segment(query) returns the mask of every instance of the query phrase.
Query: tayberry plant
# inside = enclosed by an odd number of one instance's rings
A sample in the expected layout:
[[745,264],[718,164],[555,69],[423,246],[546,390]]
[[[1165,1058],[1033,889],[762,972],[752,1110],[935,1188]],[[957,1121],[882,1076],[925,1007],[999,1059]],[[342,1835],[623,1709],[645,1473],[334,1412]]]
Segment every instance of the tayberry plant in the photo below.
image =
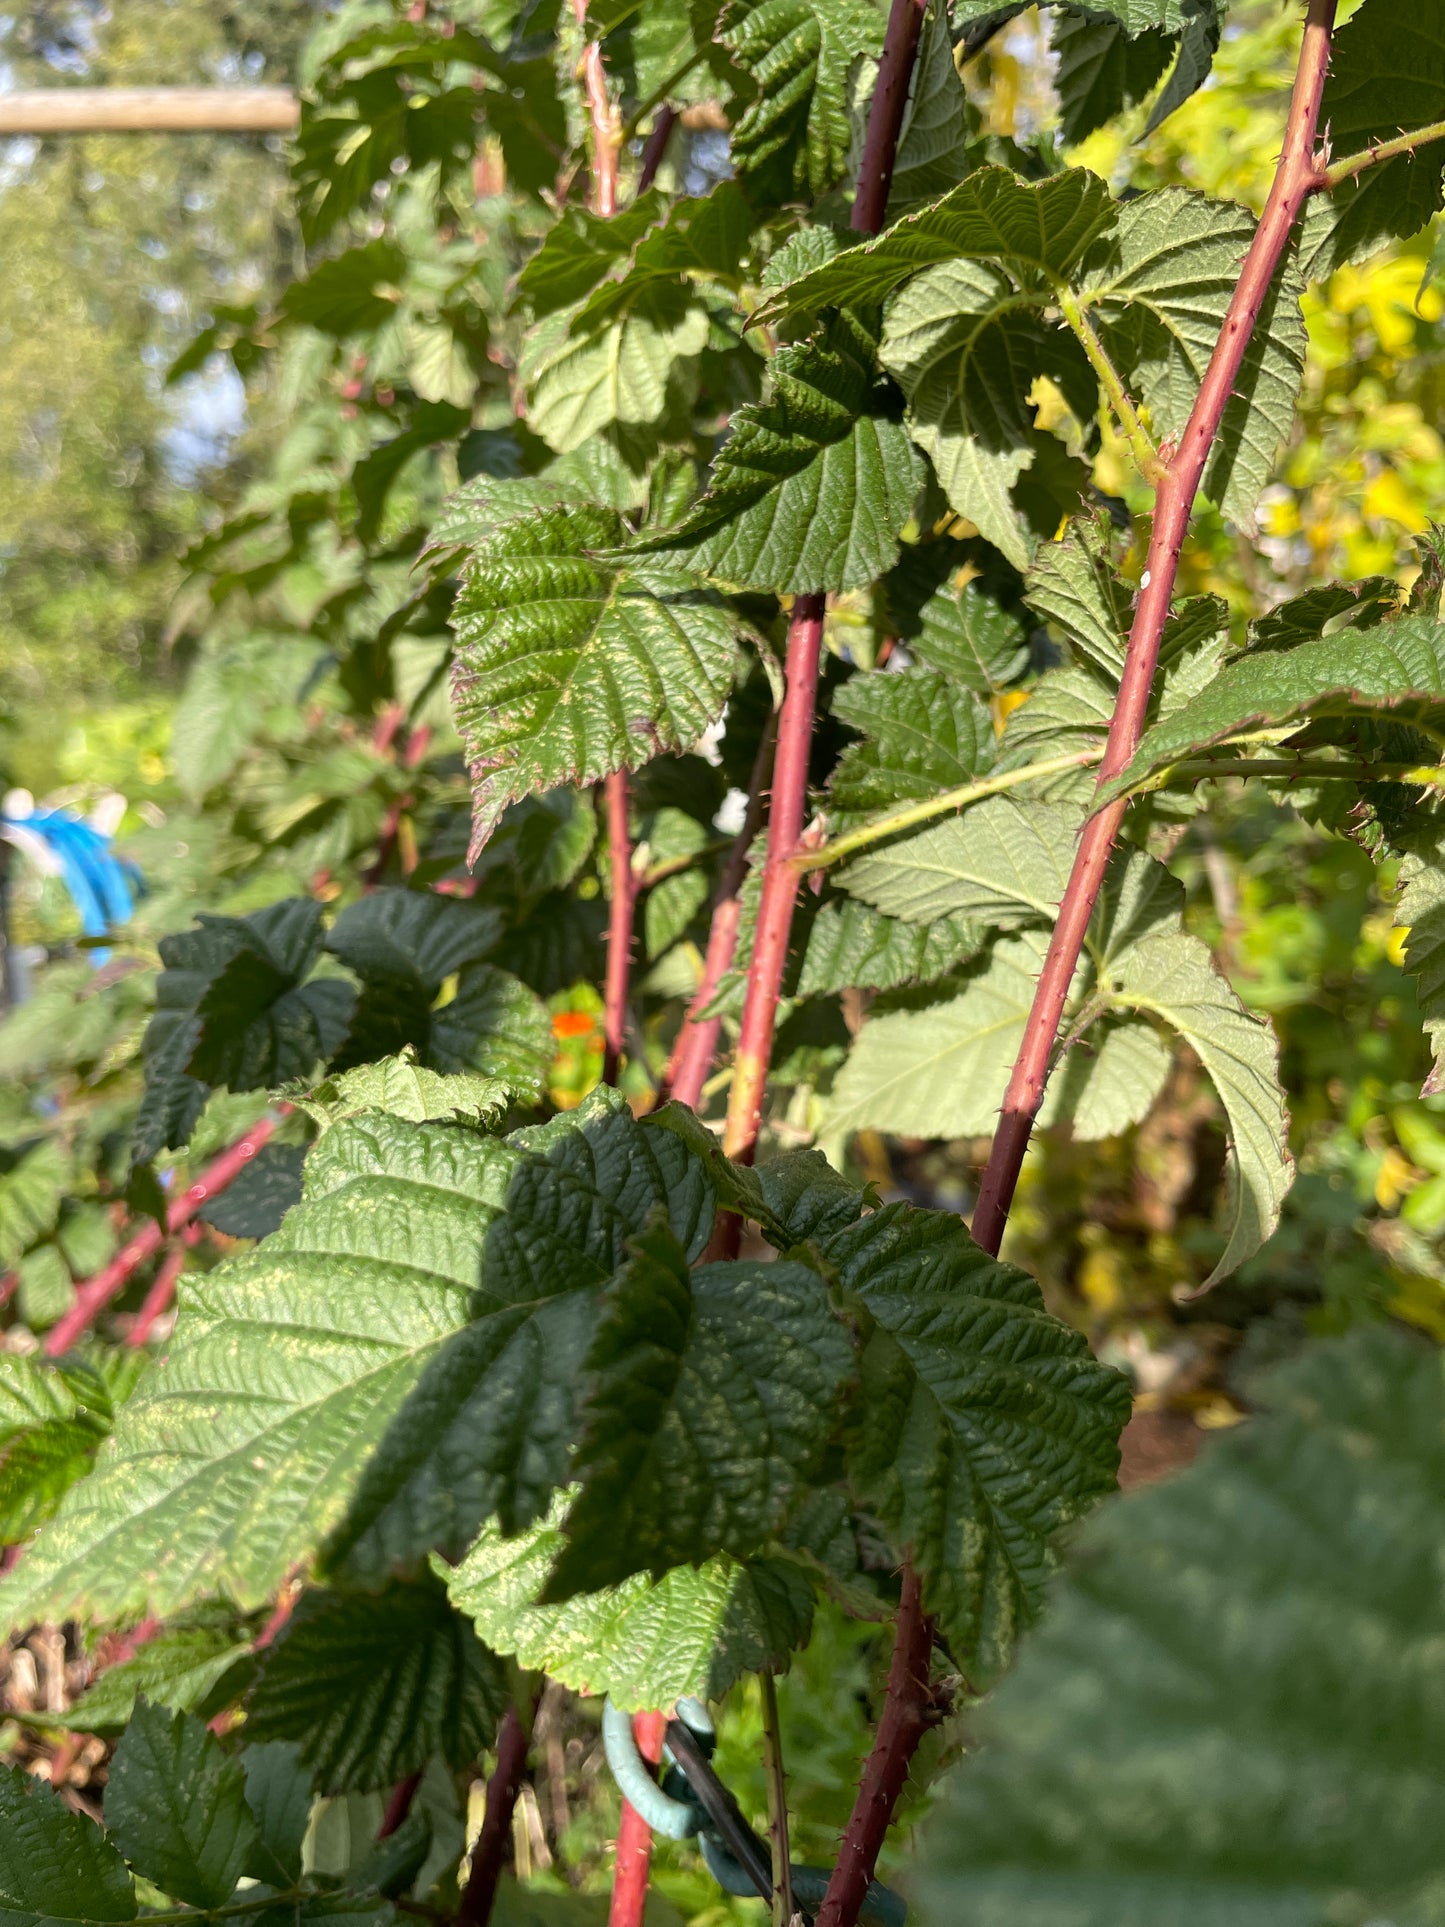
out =
[[[47,1117],[2,1153],[0,1247],[42,1342],[0,1354],[0,1618],[14,1631],[64,1622],[94,1681],[48,1724],[111,1741],[103,1825],[0,1767],[0,1897],[16,1921],[596,1919],[593,1896],[503,1878],[539,1704],[560,1691],[599,1702],[625,1794],[610,1919],[642,1920],[652,1829],[694,1836],[721,1884],[824,1927],[896,1921],[894,1815],[950,1766],[908,1893],[938,1923],[1431,1922],[1442,1910],[1441,1492],[1445,1390],[1435,1352],[1385,1327],[1309,1347],[1259,1395],[1260,1413],[1177,1482],[1103,1510],[1056,1579],[1063,1538],[1114,1487],[1132,1387],[999,1251],[1030,1142],[1116,1139],[1146,1119],[1182,1061],[1207,1077],[1229,1145],[1208,1247],[1180,1291],[1202,1294],[1249,1263],[1275,1232],[1294,1171],[1275,1031],[1234,990],[1189,896],[1190,851],[1231,836],[1246,793],[1362,850],[1390,877],[1425,1030],[1445,1049],[1445,538],[1430,530],[1407,580],[1317,581],[1244,610],[1198,584],[1198,558],[1223,530],[1251,541],[1299,403],[1308,287],[1427,227],[1443,205],[1445,0],[1286,5],[1294,73],[1263,213],[1151,172],[1138,147],[1197,93],[1232,29],[1222,0],[1090,0],[1089,6],[933,0],[485,0],[444,8],[349,0],[313,44],[293,169],[310,270],[274,301],[221,310],[175,372],[220,353],[278,383],[293,419],[272,470],[190,557],[196,661],[177,721],[177,766],[197,814],[154,831],[133,951],[45,989],[0,1032],[8,1074],[45,1064]],[[821,1872],[794,1866],[780,1675],[869,1628],[871,1751]],[[877,1139],[989,1141],[966,1214],[879,1193],[869,1164]],[[755,1676],[772,1838],[762,1845],[707,1759],[704,1707]],[[63,1233],[125,1202],[129,1239],[73,1265]],[[1053,111],[1001,125],[1003,76],[1031,58]],[[485,1758],[494,1766],[470,1835],[458,1791]]]

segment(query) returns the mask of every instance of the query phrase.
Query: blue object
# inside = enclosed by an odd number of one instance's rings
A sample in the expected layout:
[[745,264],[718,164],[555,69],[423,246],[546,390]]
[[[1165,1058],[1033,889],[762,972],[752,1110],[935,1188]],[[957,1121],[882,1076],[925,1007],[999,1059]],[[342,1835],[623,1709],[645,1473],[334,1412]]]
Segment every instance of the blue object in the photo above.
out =
[[[35,856],[46,853],[52,861],[42,866],[59,875],[80,916],[84,936],[91,938],[103,937],[130,918],[142,879],[137,867],[116,855],[110,838],[80,818],[64,812],[39,810],[25,816],[10,816],[0,811],[0,838]],[[98,966],[106,960],[106,952],[93,953]]]

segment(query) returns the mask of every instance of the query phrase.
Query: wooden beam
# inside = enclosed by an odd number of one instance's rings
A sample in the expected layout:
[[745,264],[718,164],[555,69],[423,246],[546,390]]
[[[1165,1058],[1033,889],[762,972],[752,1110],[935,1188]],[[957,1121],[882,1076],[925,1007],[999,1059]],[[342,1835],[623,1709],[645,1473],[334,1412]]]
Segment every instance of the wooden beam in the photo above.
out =
[[299,120],[299,99],[290,89],[279,87],[207,87],[103,88],[68,87],[0,92],[0,135],[104,132],[294,132]]

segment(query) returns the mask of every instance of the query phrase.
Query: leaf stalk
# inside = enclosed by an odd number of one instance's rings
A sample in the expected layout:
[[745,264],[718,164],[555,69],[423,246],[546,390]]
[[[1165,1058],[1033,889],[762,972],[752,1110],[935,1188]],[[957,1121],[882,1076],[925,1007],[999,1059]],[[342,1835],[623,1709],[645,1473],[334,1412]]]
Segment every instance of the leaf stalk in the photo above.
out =
[[1136,466],[1146,482],[1157,490],[1165,478],[1166,467],[1139,416],[1137,409],[1086,310],[1074,292],[1060,283],[1056,290],[1057,303],[1065,321],[1080,343],[1106,395],[1117,422],[1128,443]]

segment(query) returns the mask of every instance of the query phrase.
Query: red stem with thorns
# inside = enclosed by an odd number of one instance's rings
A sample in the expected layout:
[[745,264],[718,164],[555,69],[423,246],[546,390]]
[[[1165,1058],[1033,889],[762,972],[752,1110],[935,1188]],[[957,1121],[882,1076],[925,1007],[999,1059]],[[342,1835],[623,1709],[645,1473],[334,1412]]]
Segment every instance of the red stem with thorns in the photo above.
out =
[[[1314,147],[1336,9],[1335,0],[1311,0],[1280,162],[1187,427],[1158,487],[1150,548],[1098,781],[1105,786],[1127,766],[1141,737],[1182,548],[1203,472],[1259,317],[1305,201],[1320,182]],[[1005,1098],[975,1211],[972,1235],[985,1250],[997,1254],[1036,1115],[1042,1102],[1065,1002],[1126,805],[1122,799],[1097,812],[1084,829]]]

